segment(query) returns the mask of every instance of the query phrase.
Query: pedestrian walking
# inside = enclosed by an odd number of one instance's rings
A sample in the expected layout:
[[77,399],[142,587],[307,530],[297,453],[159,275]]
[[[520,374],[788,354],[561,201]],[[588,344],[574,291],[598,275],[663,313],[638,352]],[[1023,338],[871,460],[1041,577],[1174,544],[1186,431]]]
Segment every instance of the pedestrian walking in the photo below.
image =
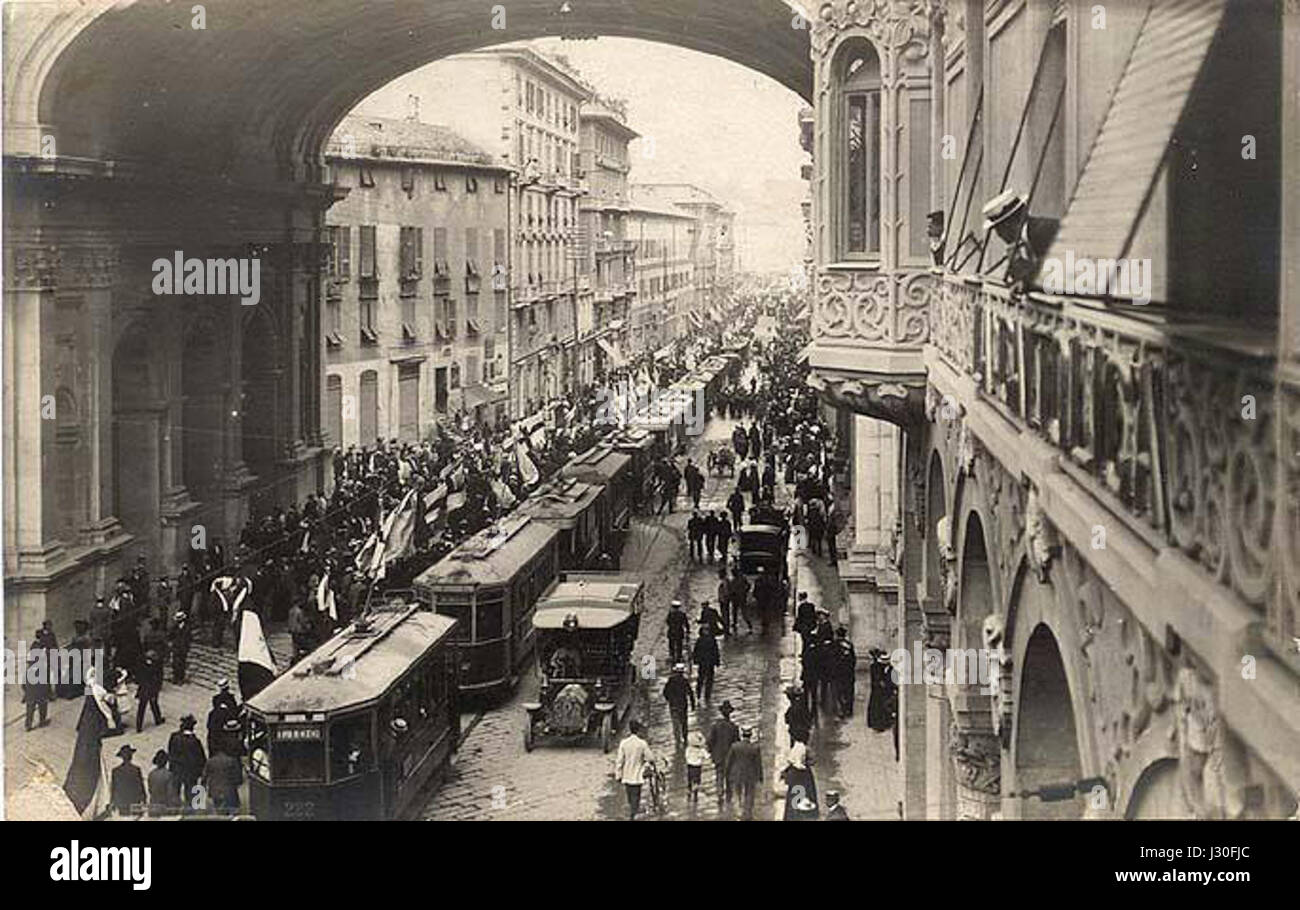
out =
[[175,778],[182,805],[188,805],[202,776],[207,760],[207,755],[202,744],[195,733],[197,719],[191,714],[187,714],[180,719],[179,729],[170,735],[167,746],[170,768]]
[[729,496],[726,503],[727,509],[731,514],[733,527],[738,530],[741,526],[745,505],[744,497],[739,484]]
[[704,551],[707,563],[713,564],[717,547],[718,529],[718,520],[714,511],[710,510],[702,516],[703,528]]
[[762,779],[762,757],[758,746],[753,740],[753,726],[746,726],[740,730],[741,739],[732,746],[726,759],[727,765],[726,776],[730,786],[735,789],[741,806],[742,820],[752,820],[756,790]]
[[791,747],[796,742],[809,742],[813,721],[812,716],[806,704],[804,692],[800,686],[792,686],[786,690],[788,706],[784,716],[785,723],[788,731]]
[[161,815],[180,808],[181,804],[177,781],[174,774],[169,768],[169,756],[166,750],[159,749],[155,754],[153,761],[154,766],[147,777],[148,803],[150,814]]
[[787,821],[814,821],[819,819],[816,785],[810,766],[810,761],[806,743],[796,740],[790,748],[787,755],[787,763],[782,773],[782,778],[787,786],[786,801],[783,819]]
[[218,681],[218,693],[211,698],[212,707],[207,718],[207,749],[209,756],[221,750],[226,735],[225,731],[228,723],[231,719],[238,720],[238,704],[230,691],[229,679],[223,678]]
[[823,820],[840,821],[849,821],[850,819],[844,806],[840,801],[840,796],[837,790],[827,790],[824,795],[827,809],[826,814]]
[[688,794],[689,799],[692,804],[698,803],[699,794],[702,778],[703,766],[708,754],[703,734],[697,730],[693,730],[688,734],[685,754]]
[[685,645],[689,630],[689,620],[684,610],[681,600],[672,600],[666,621],[669,650],[669,665],[681,663],[684,659]]
[[136,751],[130,744],[123,744],[116,754],[123,761],[111,771],[110,786],[110,806],[120,815],[138,814],[147,801],[143,775],[139,767],[133,765],[132,758]]
[[713,631],[713,625],[702,625],[691,658],[698,668],[696,696],[706,702],[711,702],[716,667],[720,664],[720,653]]
[[705,484],[705,476],[692,460],[688,459],[684,474],[684,479],[695,509],[699,510],[702,492]]
[[52,654],[38,644],[43,638],[38,630],[28,655],[22,683],[22,697],[25,704],[25,731],[32,730],[34,718],[38,718],[39,727],[48,726],[48,703],[50,698],[49,670]]
[[720,510],[717,514],[717,526],[716,530],[719,558],[721,562],[725,563],[729,552],[729,544],[733,534],[733,529],[725,510]]
[[834,641],[830,648],[831,682],[832,700],[839,718],[844,719],[852,716],[855,699],[856,665],[856,654],[853,644],[849,641],[847,628],[842,625],[836,629]]
[[728,758],[732,747],[740,738],[739,728],[730,719],[734,709],[729,700],[724,700],[718,711],[720,716],[710,727],[706,743],[715,771],[715,786],[719,808],[725,801],[730,802],[732,789],[728,773]]
[[735,612],[732,607],[731,596],[731,584],[724,564],[719,570],[718,577],[717,594],[722,617],[725,635],[735,635]]
[[643,737],[644,728],[639,720],[633,718],[629,725],[629,733],[619,744],[615,760],[614,776],[624,787],[628,805],[629,820],[635,820],[639,810],[641,791],[644,781],[646,766],[656,761],[653,751]]
[[684,745],[688,723],[688,706],[693,711],[696,706],[696,696],[685,676],[687,668],[685,664],[679,663],[673,666],[670,676],[661,693],[668,705],[676,747],[681,749]]
[[[220,812],[237,812],[240,807],[239,787],[243,784],[243,773],[241,764],[236,756],[225,750],[224,746],[209,757],[203,772],[202,781],[212,808]],[[232,721],[236,726],[239,721]]]
[[690,558],[692,562],[703,562],[704,520],[697,509],[688,520],[687,524]]
[[188,615],[185,611],[181,610],[174,615],[174,622],[170,635],[170,643],[172,663],[172,682],[179,685],[186,681],[188,666],[188,659],[193,637]]
[[733,571],[733,576],[731,586],[731,600],[733,612],[738,612],[745,622],[749,633],[753,634],[753,625],[749,602],[750,584],[738,566]]
[[165,719],[162,714],[158,701],[163,683],[163,668],[155,652],[148,651],[137,671],[137,706],[136,717],[137,733],[142,732],[146,709],[151,709],[155,724],[161,725]]

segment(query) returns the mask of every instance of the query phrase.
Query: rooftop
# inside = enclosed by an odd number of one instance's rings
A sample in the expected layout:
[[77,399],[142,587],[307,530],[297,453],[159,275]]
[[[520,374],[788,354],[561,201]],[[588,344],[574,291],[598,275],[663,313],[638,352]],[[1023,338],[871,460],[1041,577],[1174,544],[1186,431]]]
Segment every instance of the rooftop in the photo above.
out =
[[404,119],[349,115],[336,128],[326,148],[326,157],[349,159],[389,159],[456,163],[500,167],[491,154],[445,126]]

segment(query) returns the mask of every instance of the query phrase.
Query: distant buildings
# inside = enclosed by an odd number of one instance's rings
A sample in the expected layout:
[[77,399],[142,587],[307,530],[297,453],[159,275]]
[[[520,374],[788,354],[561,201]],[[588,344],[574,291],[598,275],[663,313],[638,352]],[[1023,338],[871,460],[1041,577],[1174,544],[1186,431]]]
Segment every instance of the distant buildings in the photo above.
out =
[[[447,393],[439,394],[442,363],[431,363],[433,401],[447,403],[449,417],[464,409],[471,419],[496,416],[496,395],[508,388],[507,416],[513,420],[536,412],[561,395],[600,382],[609,373],[705,324],[733,270],[732,213],[704,190],[686,183],[629,187],[629,143],[638,136],[621,101],[601,97],[564,59],[545,55],[525,45],[509,45],[456,56],[427,67],[380,93],[375,107],[423,104],[442,127],[423,126],[474,150],[473,164],[491,165],[496,206],[471,206],[470,212],[428,211],[425,240],[448,219],[447,236],[460,236],[475,223],[492,238],[492,257],[480,256],[481,264],[500,271],[493,291],[492,352],[472,352],[493,367],[482,389],[451,385],[454,365],[463,377],[469,357],[463,326],[428,353],[435,359],[447,350]],[[362,393],[358,375],[381,374],[384,358],[364,347],[360,358],[333,341],[329,362],[341,365],[336,378],[326,380],[326,424],[340,423],[346,441],[366,438],[348,430],[348,395],[355,394],[357,428],[371,428],[370,414],[380,434],[400,436],[412,423],[386,419],[385,402],[402,414],[401,378],[391,379],[398,392],[379,390],[380,404],[373,408],[369,385]],[[454,290],[445,295],[457,323],[469,302],[459,288],[459,265],[451,261]],[[402,213],[401,206],[421,203],[397,191],[391,225],[423,226],[426,220]],[[394,315],[376,314],[375,320],[401,334],[403,296],[392,292]],[[350,199],[336,204],[329,219],[359,224]],[[363,145],[380,147],[384,160],[394,157],[388,145],[367,134]],[[341,420],[331,416],[337,400],[343,401]],[[419,348],[419,340],[402,342],[402,350]],[[346,292],[342,321],[351,319]],[[455,194],[438,197],[455,203]]]
[[326,153],[341,198],[327,213],[330,254],[322,320],[326,347],[322,426],[329,445],[371,445],[379,437],[413,441],[427,436],[435,421],[465,417],[491,424],[504,419],[507,336],[507,247],[509,170],[477,146],[448,129],[415,121],[350,116],[340,124]]

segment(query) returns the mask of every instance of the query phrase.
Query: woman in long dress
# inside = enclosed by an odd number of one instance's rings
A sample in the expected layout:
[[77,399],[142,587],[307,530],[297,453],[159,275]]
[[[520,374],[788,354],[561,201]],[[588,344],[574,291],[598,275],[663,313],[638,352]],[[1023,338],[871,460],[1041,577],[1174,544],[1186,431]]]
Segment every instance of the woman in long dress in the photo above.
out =
[[809,763],[806,745],[797,739],[790,748],[787,759],[788,763],[782,774],[787,787],[784,821],[817,820],[819,816],[816,785]]
[[115,699],[98,681],[95,668],[91,667],[85,670],[86,695],[83,702],[83,708],[76,726],[77,735],[72,761],[63,787],[77,811],[86,816],[88,808],[93,818],[100,804],[107,808],[108,775],[102,753],[102,739],[122,732],[121,716]]

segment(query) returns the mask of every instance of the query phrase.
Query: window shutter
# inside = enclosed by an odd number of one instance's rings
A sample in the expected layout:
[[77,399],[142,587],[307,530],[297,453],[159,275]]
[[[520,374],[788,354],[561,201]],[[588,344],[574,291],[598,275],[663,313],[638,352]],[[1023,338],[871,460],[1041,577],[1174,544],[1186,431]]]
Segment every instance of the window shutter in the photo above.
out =
[[375,259],[375,226],[361,226],[360,231],[361,244],[360,259],[360,273],[363,278],[376,278]]
[[351,231],[350,226],[338,226],[337,230],[338,254],[338,277],[345,278],[350,277],[351,255]]
[[423,240],[423,227],[417,227],[413,229],[413,246],[415,273],[419,276],[424,275]]

